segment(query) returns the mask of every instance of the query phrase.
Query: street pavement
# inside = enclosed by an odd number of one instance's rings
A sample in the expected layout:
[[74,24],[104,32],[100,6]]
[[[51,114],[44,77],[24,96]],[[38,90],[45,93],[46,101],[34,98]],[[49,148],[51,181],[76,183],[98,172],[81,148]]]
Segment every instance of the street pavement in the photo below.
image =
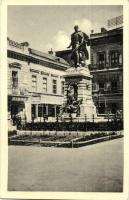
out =
[[122,192],[123,188],[123,138],[119,138],[121,139],[117,139],[96,144],[75,149],[59,148],[47,147],[25,146],[9,146],[9,148],[8,189],[10,191],[51,191],[74,192]]

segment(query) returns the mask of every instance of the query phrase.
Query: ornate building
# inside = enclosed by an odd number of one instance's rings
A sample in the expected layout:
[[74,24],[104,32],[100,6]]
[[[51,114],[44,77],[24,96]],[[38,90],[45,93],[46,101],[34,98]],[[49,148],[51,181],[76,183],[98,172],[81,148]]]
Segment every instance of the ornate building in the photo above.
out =
[[91,74],[93,75],[93,98],[99,114],[105,115],[110,114],[114,114],[118,111],[124,110],[123,109],[123,28],[119,27],[114,29],[109,30],[101,29],[101,33],[92,33],[90,36],[90,45],[91,63],[89,67],[90,67]]
[[56,117],[59,112],[59,106],[63,104],[64,86],[64,80],[63,76],[68,66],[67,62],[61,58],[52,55],[52,51],[48,53],[50,54],[46,54],[36,50],[29,48],[29,44],[26,42],[22,43],[18,43],[9,39],[7,40],[8,44],[8,48],[7,52],[8,58],[8,118],[11,122],[15,121],[16,116],[20,114],[24,119],[28,122],[32,120],[38,121],[43,120],[44,116],[48,116],[49,120],[53,120],[53,117]]

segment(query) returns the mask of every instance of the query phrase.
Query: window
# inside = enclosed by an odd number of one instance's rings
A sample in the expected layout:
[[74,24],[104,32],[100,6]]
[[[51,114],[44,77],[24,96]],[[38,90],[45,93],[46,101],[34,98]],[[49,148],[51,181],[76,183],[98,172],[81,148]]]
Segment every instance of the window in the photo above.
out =
[[47,78],[45,77],[43,77],[43,92],[47,92]]
[[118,87],[117,81],[112,81],[111,84],[111,90],[115,91],[119,88]]
[[93,91],[97,91],[97,84],[95,83],[92,84],[92,89]]
[[114,114],[116,113],[118,108],[117,109],[117,104],[116,103],[112,103],[111,106],[111,113]]
[[109,82],[106,82],[106,91],[110,91],[111,89],[111,82],[107,81]]
[[98,110],[99,114],[104,114],[105,112],[105,103],[100,103]]
[[118,58],[120,57],[120,53],[117,51],[112,51],[110,54],[110,61],[111,65],[115,65],[120,63],[121,61],[122,63],[122,58]]
[[53,79],[53,93],[56,94],[57,92],[57,80]]
[[61,84],[61,94],[64,95],[64,81],[62,81]]
[[105,85],[104,82],[99,82],[99,90],[104,90]]
[[103,53],[98,53],[98,63],[99,67],[104,68],[105,62],[105,52],[101,52]]
[[18,71],[12,71],[12,87],[14,88],[18,88]]
[[53,105],[49,105],[48,108],[48,116],[51,117],[55,117],[55,106]]
[[32,90],[34,93],[37,89],[37,76],[36,75],[32,75]]

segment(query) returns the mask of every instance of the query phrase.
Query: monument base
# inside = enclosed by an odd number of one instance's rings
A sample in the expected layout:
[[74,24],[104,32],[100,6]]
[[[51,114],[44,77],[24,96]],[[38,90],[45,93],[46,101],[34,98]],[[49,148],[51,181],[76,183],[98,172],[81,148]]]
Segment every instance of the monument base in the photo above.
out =
[[[75,117],[86,118],[92,119],[97,117],[96,108],[93,101],[92,96],[92,75],[91,75],[89,70],[88,67],[77,67],[79,68],[70,67],[70,68],[66,70],[66,74],[64,75],[65,81],[65,87],[64,104],[66,105],[68,101],[68,91],[70,86],[73,86],[74,90],[75,88],[74,94],[74,96],[76,92],[76,99],[81,101],[81,103],[79,107],[79,114]],[[76,89],[75,87],[76,85]]]

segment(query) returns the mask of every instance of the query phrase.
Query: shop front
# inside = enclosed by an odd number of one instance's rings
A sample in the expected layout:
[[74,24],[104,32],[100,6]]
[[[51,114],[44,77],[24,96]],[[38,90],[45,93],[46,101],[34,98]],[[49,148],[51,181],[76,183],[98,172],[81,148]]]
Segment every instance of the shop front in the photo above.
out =
[[50,120],[54,121],[53,120],[55,121],[56,117],[58,116],[60,111],[60,106],[62,105],[48,104],[32,104],[31,107],[31,111],[32,121],[39,121]]
[[49,121],[56,121],[58,116],[60,112],[60,108],[63,103],[63,96],[59,95],[45,94],[40,95],[36,94],[32,94],[31,99],[31,121],[38,122]]
[[17,126],[20,123],[25,123],[25,122],[27,118],[26,108],[25,104],[26,106],[26,100],[27,102],[28,98],[27,96],[9,96],[8,99],[8,118],[9,124],[13,126]]

